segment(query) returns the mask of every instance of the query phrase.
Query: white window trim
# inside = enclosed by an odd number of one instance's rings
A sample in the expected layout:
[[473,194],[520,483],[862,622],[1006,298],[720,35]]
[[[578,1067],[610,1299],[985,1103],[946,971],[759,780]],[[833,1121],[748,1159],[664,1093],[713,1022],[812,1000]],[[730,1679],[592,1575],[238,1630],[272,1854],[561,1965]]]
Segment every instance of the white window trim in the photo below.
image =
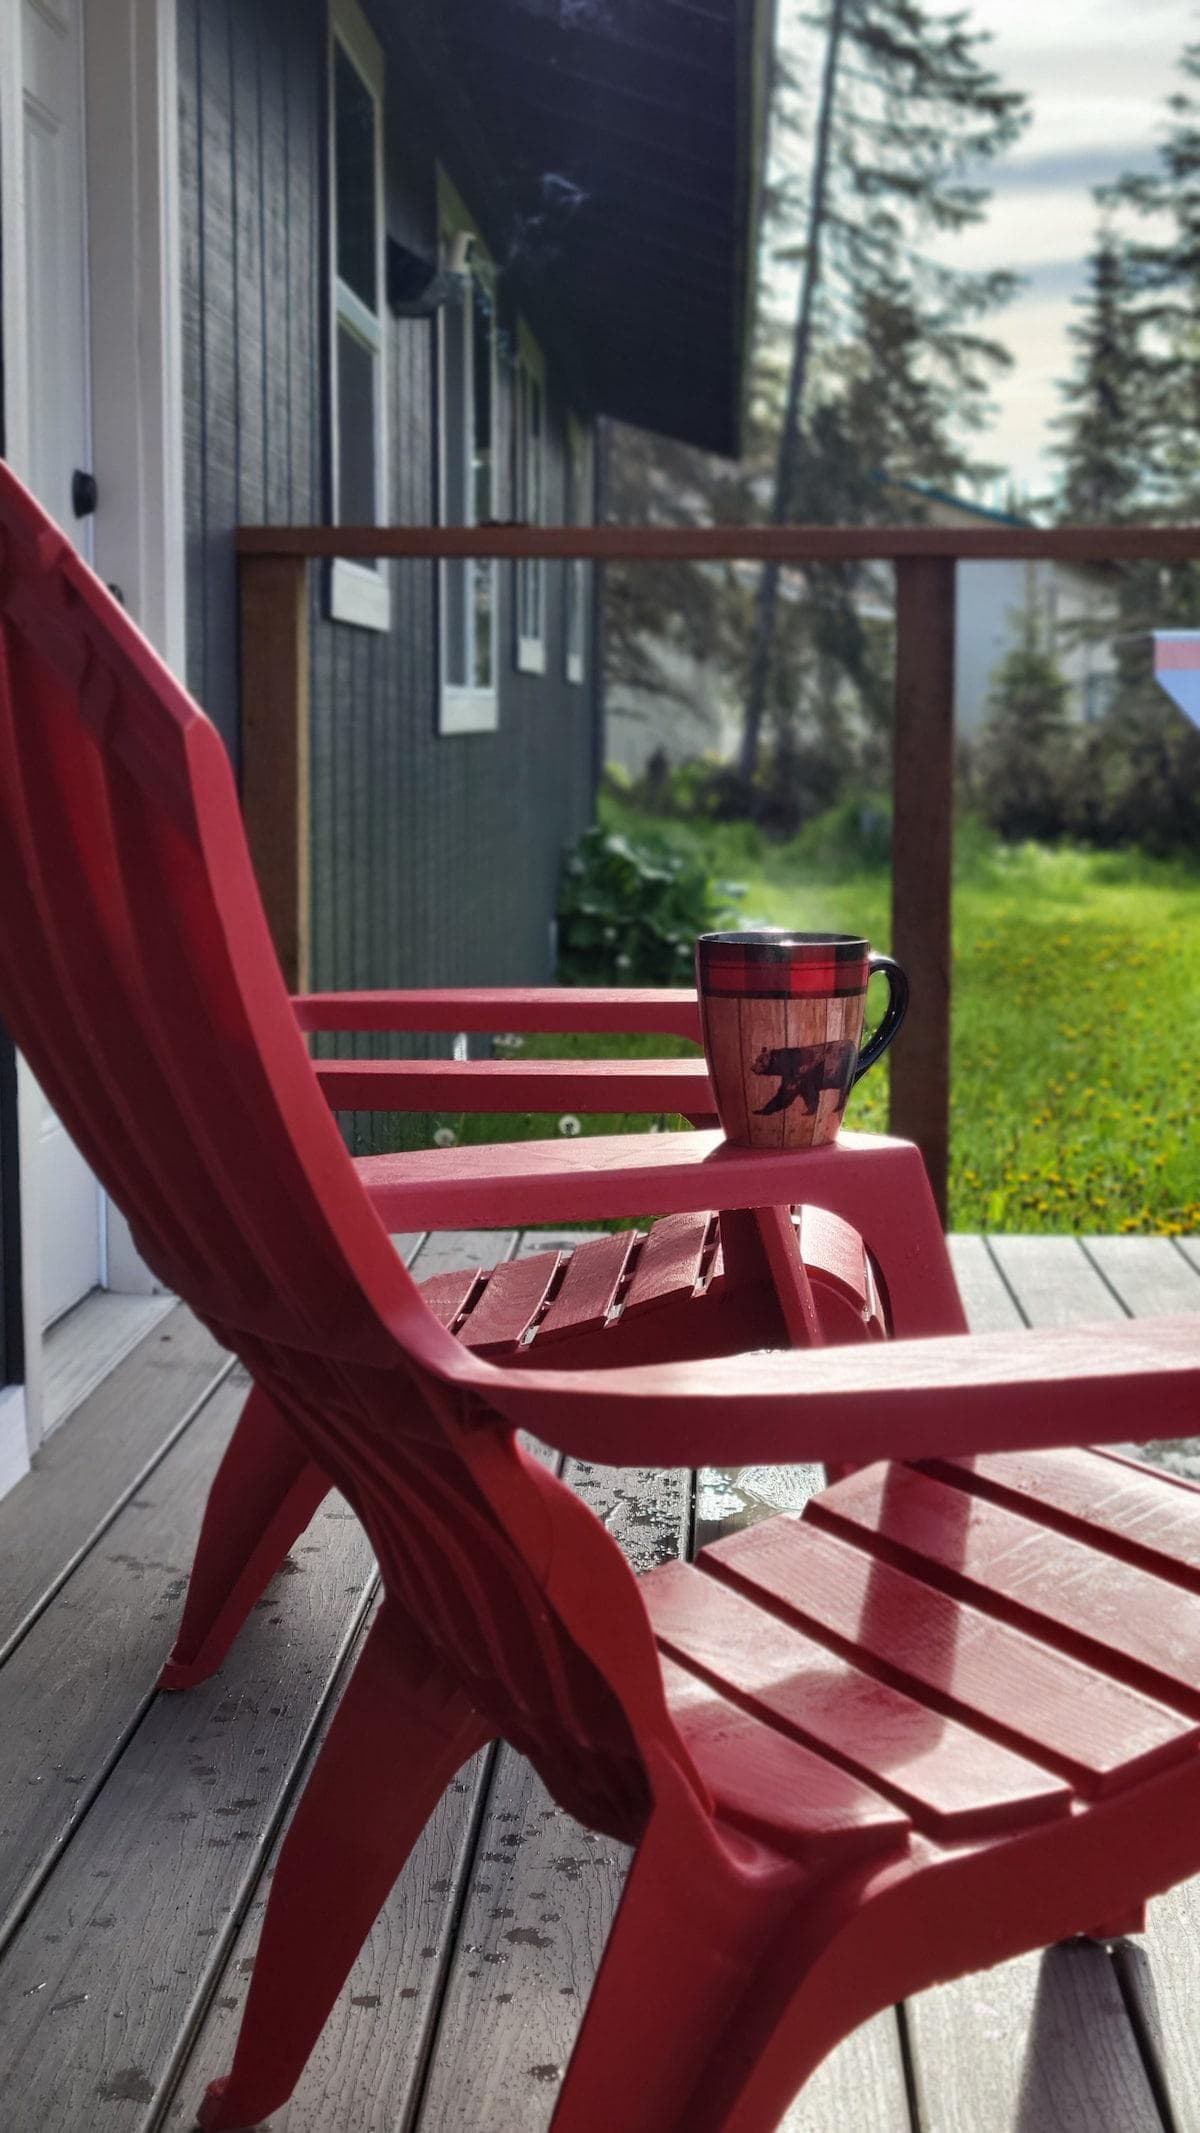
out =
[[[563,599],[564,674],[568,683],[581,685],[586,682],[593,582],[590,565],[577,559],[570,559],[565,563]],[[567,417],[566,452],[567,479],[571,486],[572,519],[575,524],[591,525],[594,511],[594,431],[570,411]],[[572,584],[578,587],[576,595],[580,625],[580,645],[577,651],[571,642]],[[572,472],[577,446],[582,473],[579,494],[575,493]]]
[[[546,524],[547,430],[546,364],[542,350],[523,320],[518,320],[514,404],[514,455],[515,517],[532,525]],[[514,624],[517,670],[537,675],[546,673],[547,595],[547,574],[545,558],[519,560],[514,571]],[[529,442],[526,432],[526,379],[537,382],[542,403],[536,514],[529,512]],[[539,631],[527,635],[523,632],[523,588],[530,572],[537,574]]]
[[[376,523],[388,522],[387,365],[385,287],[384,103],[386,71],[382,50],[355,0],[329,0],[327,83],[329,257],[329,384],[332,521],[340,524],[337,365],[339,324],[347,326],[378,358],[377,391],[375,409]],[[335,50],[339,43],[369,92],[375,105],[376,283],[380,308],[375,314],[337,277],[337,222],[335,134],[336,116]],[[391,587],[386,563],[375,565],[346,558],[335,558],[329,567],[330,618],[362,628],[387,633],[391,624]]]
[[[449,684],[447,572],[451,565],[439,564],[439,663],[438,732],[445,737],[498,731],[499,722],[498,645],[499,584],[497,563],[489,563],[493,644],[491,685]],[[450,179],[440,167],[437,174],[439,243],[443,262],[448,260],[453,238],[465,234],[472,238],[470,266],[494,277],[495,269],[478,224]],[[438,311],[437,338],[438,392],[438,518],[445,524],[447,489],[446,449],[448,410],[446,376],[445,309]],[[491,350],[491,387],[493,491],[493,515],[500,516],[496,482],[499,466],[497,443],[500,415],[497,337],[493,331]],[[474,420],[471,406],[465,411],[468,425]],[[467,456],[471,456],[474,440],[469,438]],[[467,508],[474,512],[473,494]]]

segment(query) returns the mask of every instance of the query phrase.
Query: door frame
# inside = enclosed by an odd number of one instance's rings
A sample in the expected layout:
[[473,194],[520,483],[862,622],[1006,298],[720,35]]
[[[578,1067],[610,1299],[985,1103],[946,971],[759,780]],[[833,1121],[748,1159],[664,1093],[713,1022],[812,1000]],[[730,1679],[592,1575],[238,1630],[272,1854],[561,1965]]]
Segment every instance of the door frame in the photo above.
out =
[[[182,676],[185,666],[184,473],[176,20],[177,0],[84,0],[85,140],[94,465],[101,502],[95,524],[95,569],[119,587],[129,609],[171,668]],[[4,356],[6,457],[19,475],[28,463],[29,414],[25,292],[26,274],[18,8],[0,5],[0,232],[3,263],[0,327]],[[42,1098],[26,1066],[18,1061],[17,1148],[24,1367],[23,1389],[0,1388],[0,1493],[36,1449],[44,1433],[37,1148]],[[107,1281],[111,1288],[148,1294],[157,1286],[118,1211],[105,1201]],[[54,0],[31,0],[52,12]]]

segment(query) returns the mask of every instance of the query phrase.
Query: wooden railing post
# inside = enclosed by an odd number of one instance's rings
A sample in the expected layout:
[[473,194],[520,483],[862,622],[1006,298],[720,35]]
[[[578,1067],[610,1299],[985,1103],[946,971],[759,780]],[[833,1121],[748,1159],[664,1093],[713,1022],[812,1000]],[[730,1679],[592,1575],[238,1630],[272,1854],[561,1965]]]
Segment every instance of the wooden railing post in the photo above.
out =
[[307,562],[304,555],[244,555],[240,556],[240,645],[242,766],[241,797],[247,836],[270,929],[289,991],[305,991],[310,986],[310,750]]
[[912,996],[908,1021],[891,1054],[890,1129],[920,1146],[943,1223],[946,1219],[949,1146],[951,973],[951,888],[954,788],[955,563],[951,558],[906,557],[896,562],[896,643],[892,900],[892,951],[909,975]]

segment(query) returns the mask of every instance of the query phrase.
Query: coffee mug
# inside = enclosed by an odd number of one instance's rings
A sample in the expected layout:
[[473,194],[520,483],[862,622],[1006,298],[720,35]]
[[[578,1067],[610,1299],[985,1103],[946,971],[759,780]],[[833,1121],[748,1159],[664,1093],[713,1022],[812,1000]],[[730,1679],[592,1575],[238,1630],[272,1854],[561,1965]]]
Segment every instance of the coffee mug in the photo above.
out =
[[[908,1005],[908,981],[901,967],[887,956],[872,953],[866,939],[847,935],[766,930],[702,935],[697,942],[696,971],[703,1039],[715,1104],[727,1141],[754,1148],[797,1149],[829,1143],[837,1137],[850,1088],[883,1054],[899,1030]],[[883,1020],[863,1048],[862,1039],[868,982],[877,971],[886,977],[890,994]]]

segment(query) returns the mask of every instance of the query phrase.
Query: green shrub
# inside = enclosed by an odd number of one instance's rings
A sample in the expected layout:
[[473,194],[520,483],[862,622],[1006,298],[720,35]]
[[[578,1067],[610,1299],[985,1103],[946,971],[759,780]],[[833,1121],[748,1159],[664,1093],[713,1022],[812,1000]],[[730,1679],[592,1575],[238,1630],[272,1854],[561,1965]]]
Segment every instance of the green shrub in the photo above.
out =
[[558,907],[560,979],[573,984],[663,985],[691,983],[695,936],[729,925],[737,916],[729,901],[742,893],[734,884],[715,882],[700,861],[672,849],[660,839],[636,838],[600,826],[587,831],[565,859]]

